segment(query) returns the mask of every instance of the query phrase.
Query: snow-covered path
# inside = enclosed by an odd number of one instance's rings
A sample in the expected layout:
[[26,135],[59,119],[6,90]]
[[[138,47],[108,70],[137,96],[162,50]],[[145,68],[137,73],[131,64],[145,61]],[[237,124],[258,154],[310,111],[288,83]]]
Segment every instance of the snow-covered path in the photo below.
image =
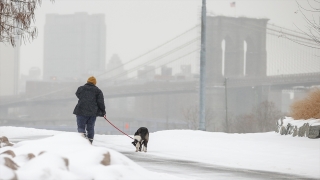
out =
[[[126,156],[134,162],[150,172],[149,174],[153,172],[163,176],[170,180],[174,177],[177,177],[173,179],[236,179],[244,180],[251,179],[320,179],[320,139],[314,139],[286,136],[282,136],[274,132],[264,133],[240,134],[235,134],[217,133],[187,130],[171,130],[151,133],[147,153],[141,152],[136,153],[134,148],[130,142],[133,140],[123,135],[95,135],[93,146],[87,146],[88,140],[82,145],[92,150],[104,148],[117,151]],[[55,136],[60,135],[56,138],[62,138],[73,144],[73,140],[69,136],[70,134],[58,131],[51,131],[28,128],[6,127],[0,127],[0,135],[6,135],[12,142],[23,142],[22,145],[32,143],[25,140],[42,139],[32,144],[43,147],[42,143],[50,143],[51,139],[56,139]],[[54,147],[65,147],[58,141],[54,141]],[[53,153],[60,148],[54,148]],[[77,137],[75,140],[80,141]]]
[[[267,175],[281,173],[276,179],[280,178],[282,174],[286,174],[291,175],[295,178],[304,177],[320,179],[320,139],[310,139],[303,137],[282,136],[274,132],[262,133],[234,134],[230,134],[215,132],[216,133],[209,132],[186,130],[170,130],[166,131],[161,131],[150,134],[150,141],[148,145],[148,150],[147,155],[175,160],[179,160],[191,162],[196,162],[210,165],[212,167],[220,167],[224,169],[236,169],[235,172],[242,168],[244,172],[253,172],[252,177],[256,172],[261,173],[265,171]],[[131,139],[122,135],[96,135],[94,145],[101,146],[113,149],[124,154],[133,152],[134,148],[131,143]],[[190,167],[190,174],[194,168]]]
[[211,179],[220,180],[235,180],[233,179],[242,180],[273,180],[278,179],[307,180],[317,179],[305,177],[279,173],[262,171],[258,171],[242,169],[229,168],[216,166],[197,162],[164,158],[150,155],[133,152],[121,152],[126,156],[141,166],[148,170],[160,173],[165,173],[179,177],[184,178],[195,180],[213,180]]

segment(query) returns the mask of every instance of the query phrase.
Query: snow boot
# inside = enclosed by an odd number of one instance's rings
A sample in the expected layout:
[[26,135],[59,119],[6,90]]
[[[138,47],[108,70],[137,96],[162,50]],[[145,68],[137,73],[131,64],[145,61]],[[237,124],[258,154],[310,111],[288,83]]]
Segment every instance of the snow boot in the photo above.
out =
[[86,138],[87,140],[87,136],[86,133],[80,133],[82,137]]

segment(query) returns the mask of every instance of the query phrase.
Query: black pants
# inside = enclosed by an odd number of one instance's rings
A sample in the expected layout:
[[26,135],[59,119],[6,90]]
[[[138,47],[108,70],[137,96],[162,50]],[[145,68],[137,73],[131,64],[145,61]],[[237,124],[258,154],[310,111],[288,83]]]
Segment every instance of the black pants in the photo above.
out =
[[96,116],[83,116],[77,115],[77,124],[78,128],[77,129],[79,133],[83,133],[88,135],[86,136],[90,139],[93,139],[94,137],[94,129],[96,118]]

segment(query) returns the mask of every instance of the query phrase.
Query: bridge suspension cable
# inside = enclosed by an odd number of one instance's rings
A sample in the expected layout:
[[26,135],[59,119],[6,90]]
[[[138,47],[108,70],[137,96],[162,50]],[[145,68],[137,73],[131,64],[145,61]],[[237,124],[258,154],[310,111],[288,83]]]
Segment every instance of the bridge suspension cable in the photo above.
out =
[[134,58],[131,60],[116,67],[104,73],[101,73],[97,75],[97,77],[110,73],[113,71],[114,71],[120,68],[125,66],[126,65],[139,59],[144,56],[146,56],[146,55],[151,53],[152,52],[153,52],[158,49],[165,46],[181,37],[184,35],[197,28],[201,25],[198,24],[188,30],[177,36],[162,44],[153,49],[146,52],[147,53],[142,53],[144,54],[137,56],[139,57]]
[[302,33],[277,26],[271,25],[279,29],[275,29],[267,28],[267,34],[272,36],[267,36],[268,68],[268,75],[272,75],[300,74],[320,72],[320,50],[320,45],[315,42],[306,35]]
[[[271,35],[284,38],[289,38],[287,39],[292,40],[292,37],[299,38],[295,40],[296,42],[303,43],[313,48],[315,48],[320,49],[320,45],[314,42],[315,41],[304,34],[304,33],[293,30],[291,30],[287,28],[283,28],[283,27],[268,23],[266,27],[259,25],[253,24],[250,26],[255,26],[255,28],[253,27],[249,27],[245,25],[231,22],[228,22],[228,23],[248,29],[260,32],[264,32],[266,28],[267,30],[267,32],[266,33]],[[278,28],[280,29],[275,29],[268,27],[269,26],[275,26],[273,27]],[[274,33],[272,33],[268,31],[276,32]],[[275,33],[279,33],[280,34],[275,34]],[[287,31],[291,31],[289,32],[285,32]],[[285,29],[286,31],[284,31]]]
[[[259,25],[254,25],[250,27],[241,24],[229,22],[228,23],[253,31],[264,33],[264,31],[267,35],[267,75],[269,76],[273,75],[286,74],[291,74],[295,73],[299,74],[304,73],[309,73],[320,72],[320,63],[319,59],[320,55],[320,45],[315,42],[304,34],[299,32],[278,26],[273,24],[267,24],[267,28]],[[273,28],[268,27],[269,25],[273,26]]]
[[[189,41],[188,41],[181,45],[161,55],[135,67],[128,70],[123,73],[111,77],[106,80],[109,80],[115,78],[122,77],[125,73],[134,71],[141,67],[160,60],[165,57],[169,56],[169,55],[174,53],[198,41],[200,37],[196,37]],[[96,75],[96,77],[98,77],[107,74],[128,64],[139,60],[143,57],[167,45],[176,41],[192,31],[197,29],[200,25],[198,24],[179,35],[162,44],[135,58],[121,65],[114,68],[107,72]],[[70,85],[57,90],[52,91],[42,94],[27,98],[26,100],[29,101],[41,98],[58,93],[74,87]],[[14,102],[9,102],[5,104],[16,103]]]
[[141,67],[148,65],[152,63],[160,60],[167,56],[168,56],[194,43],[199,41],[200,39],[200,37],[196,37],[190,41],[166,53],[161,55],[146,62],[124,72],[117,75],[116,75],[104,80],[105,81],[106,81],[120,77],[127,74],[129,72],[135,71]]
[[[157,66],[152,69],[149,69],[141,73],[142,74],[148,74],[146,73],[151,72],[162,67],[163,66],[170,64],[179,60],[193,53],[198,52],[199,52],[200,48],[196,48],[198,49],[193,50],[188,53],[181,56],[177,58],[163,64]],[[137,77],[138,76],[135,76],[125,79],[122,81],[116,84],[118,85],[123,83],[129,80],[131,80]],[[116,78],[122,76],[122,74],[119,75],[112,78]]]

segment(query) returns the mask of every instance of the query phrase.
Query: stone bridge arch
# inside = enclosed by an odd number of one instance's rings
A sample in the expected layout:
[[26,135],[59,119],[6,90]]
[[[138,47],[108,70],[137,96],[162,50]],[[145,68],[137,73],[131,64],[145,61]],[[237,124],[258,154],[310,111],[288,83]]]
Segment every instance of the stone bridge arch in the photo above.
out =
[[[268,19],[260,19],[240,17],[239,18],[220,16],[215,16],[213,17],[207,17],[207,39],[206,54],[207,52],[206,61],[206,66],[207,77],[209,81],[219,82],[223,80],[224,77],[262,77],[266,76],[266,33],[266,28]],[[225,42],[225,50],[222,46],[223,41]],[[247,48],[245,53],[245,43]]]

